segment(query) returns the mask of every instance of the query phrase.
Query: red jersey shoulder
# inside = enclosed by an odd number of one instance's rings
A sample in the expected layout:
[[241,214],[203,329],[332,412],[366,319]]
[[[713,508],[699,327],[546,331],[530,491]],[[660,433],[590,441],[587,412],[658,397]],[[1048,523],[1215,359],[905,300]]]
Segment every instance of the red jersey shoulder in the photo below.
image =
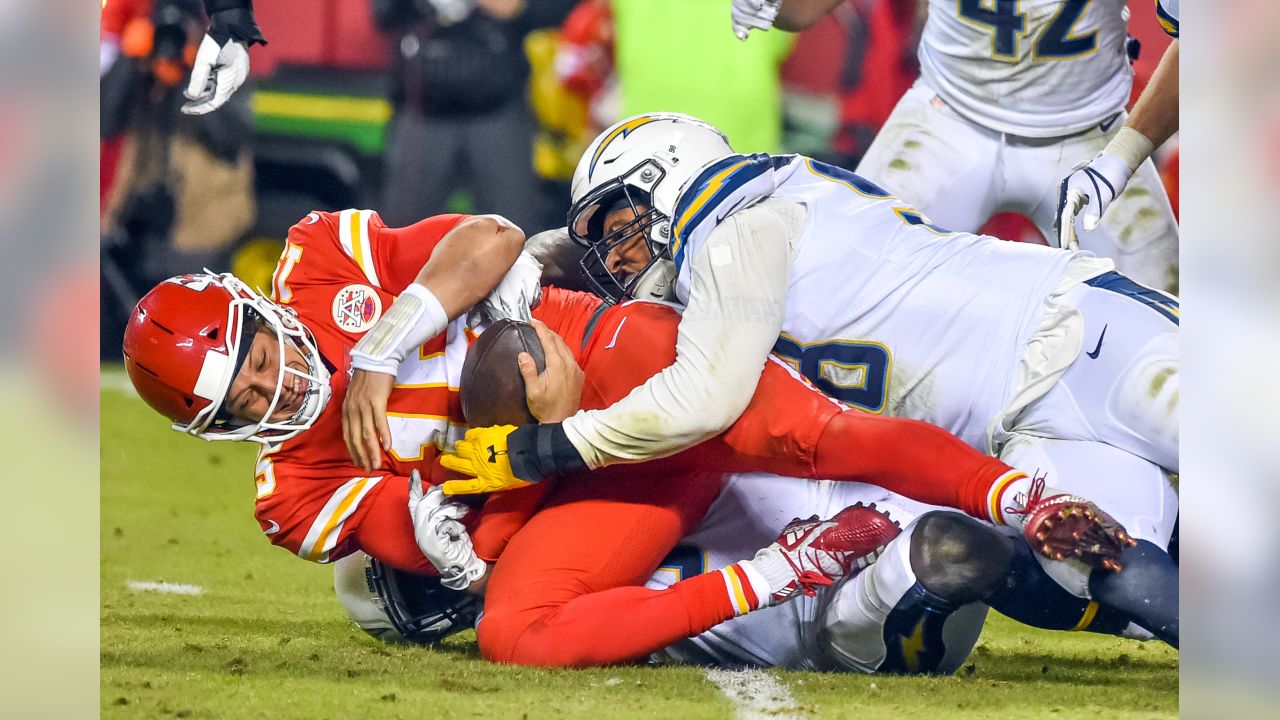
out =
[[644,301],[634,301],[609,308],[604,312],[591,330],[580,360],[585,376],[583,403],[584,410],[604,407],[616,402],[658,372],[674,363],[676,356],[676,341],[680,315],[675,308],[667,304]]

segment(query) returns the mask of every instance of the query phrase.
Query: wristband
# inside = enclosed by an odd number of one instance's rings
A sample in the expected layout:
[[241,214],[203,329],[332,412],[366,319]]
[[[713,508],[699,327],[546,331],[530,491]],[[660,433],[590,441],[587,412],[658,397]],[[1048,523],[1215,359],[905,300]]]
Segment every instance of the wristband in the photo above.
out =
[[221,47],[229,41],[241,42],[249,46],[256,44],[267,45],[266,40],[256,22],[251,9],[228,9],[210,13],[211,26],[208,33]]
[[1116,157],[1124,163],[1131,172],[1136,172],[1137,168],[1149,157],[1154,150],[1154,144],[1140,132],[1128,126],[1123,126],[1109,142],[1103,151]]
[[402,361],[410,352],[446,329],[450,318],[436,296],[424,286],[415,282],[410,284],[388,310],[360,340],[350,352],[352,366],[361,370],[395,375]]
[[568,438],[560,422],[541,424],[526,424],[516,429],[507,438],[508,459],[514,476],[528,482],[537,482],[549,477],[586,470],[588,466]]

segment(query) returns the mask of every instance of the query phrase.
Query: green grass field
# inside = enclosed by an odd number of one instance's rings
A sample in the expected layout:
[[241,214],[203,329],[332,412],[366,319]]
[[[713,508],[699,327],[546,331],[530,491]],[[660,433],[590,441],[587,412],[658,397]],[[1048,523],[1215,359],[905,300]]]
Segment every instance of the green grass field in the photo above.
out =
[[[331,571],[268,545],[252,516],[254,446],[203,442],[169,431],[165,422],[122,388],[128,383],[118,368],[103,368],[101,451],[101,700],[103,717],[115,718],[502,718],[858,718],[1032,718],[1176,718],[1179,659],[1168,647],[1089,635],[1034,631],[994,615],[967,667],[953,678],[898,678],[792,672],[769,672],[790,694],[790,700],[772,711],[739,710],[698,667],[629,667],[580,671],[542,670],[491,665],[478,658],[470,631],[454,638],[442,649],[382,645],[348,623],[331,589]],[[147,581],[199,586],[200,595],[182,595],[137,589]]]

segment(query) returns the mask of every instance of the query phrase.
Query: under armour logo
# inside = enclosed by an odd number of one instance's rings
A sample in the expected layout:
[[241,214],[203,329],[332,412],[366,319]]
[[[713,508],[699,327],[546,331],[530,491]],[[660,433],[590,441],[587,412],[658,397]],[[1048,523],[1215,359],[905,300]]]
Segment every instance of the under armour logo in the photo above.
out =
[[496,464],[497,460],[496,458],[499,453],[494,445],[488,446],[489,456],[488,462],[492,464]]

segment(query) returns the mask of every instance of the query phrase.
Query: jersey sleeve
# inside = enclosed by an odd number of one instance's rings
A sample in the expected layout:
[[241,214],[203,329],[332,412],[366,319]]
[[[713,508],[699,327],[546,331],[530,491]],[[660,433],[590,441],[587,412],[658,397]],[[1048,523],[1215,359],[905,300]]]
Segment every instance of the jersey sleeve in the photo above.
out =
[[403,228],[388,228],[374,210],[349,209],[338,212],[312,212],[289,230],[286,247],[273,277],[273,299],[288,304],[299,289],[310,286],[356,283],[372,286],[392,295],[398,295],[418,274],[436,246],[466,216],[456,214],[435,216]]
[[[255,505],[255,515],[264,533],[272,543],[286,549],[304,559],[319,563],[329,563],[361,548],[357,532],[367,513],[378,501],[392,476],[379,474],[363,475],[354,466],[336,465],[308,465],[286,453],[277,454],[265,449],[260,455],[256,470],[257,497]],[[404,523],[408,525],[408,514],[402,505]],[[406,535],[411,545],[413,537],[411,527]],[[407,503],[407,484],[404,490]]]
[[789,239],[800,231],[794,216],[774,204],[786,202],[769,200],[735,213],[712,232],[705,246],[692,261],[692,282],[689,301],[677,330],[676,361],[609,408],[576,413],[562,424],[567,437],[590,467],[596,468],[619,462],[637,462],[670,455],[719,433],[737,419],[750,400],[782,324],[790,264]]
[[1179,0],[1156,0],[1156,12],[1158,21],[1167,34],[1174,38],[1179,38]]

